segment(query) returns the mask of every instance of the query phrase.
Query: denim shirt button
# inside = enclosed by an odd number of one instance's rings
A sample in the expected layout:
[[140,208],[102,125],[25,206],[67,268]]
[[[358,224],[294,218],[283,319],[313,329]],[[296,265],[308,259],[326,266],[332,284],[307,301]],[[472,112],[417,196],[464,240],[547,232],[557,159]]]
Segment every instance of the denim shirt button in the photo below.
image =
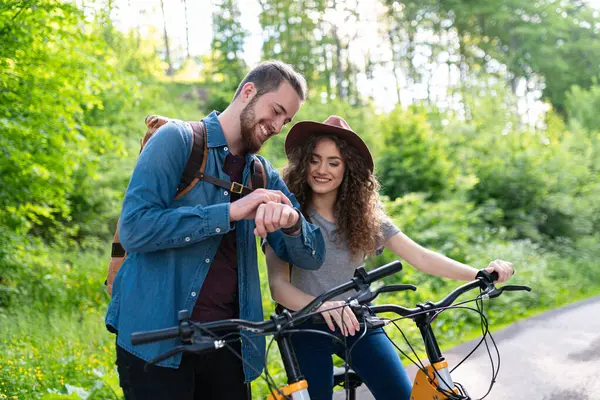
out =
[[191,295],[193,297],[197,296],[196,295],[196,292],[192,292]]
[[221,232],[221,229],[217,227],[215,230],[218,234],[219,233]]
[[224,193],[224,196],[227,196],[228,195],[228,191],[224,191],[223,195]]
[[228,151],[228,147],[226,147],[228,146],[224,147],[224,151]]
[[208,257],[206,260],[205,258],[205,263],[208,263],[206,264],[210,263],[210,259]]
[[185,242],[190,242],[191,240],[191,238],[189,237],[185,237],[184,241],[185,239]]
[[314,256],[315,256],[316,252],[314,249],[311,254]]

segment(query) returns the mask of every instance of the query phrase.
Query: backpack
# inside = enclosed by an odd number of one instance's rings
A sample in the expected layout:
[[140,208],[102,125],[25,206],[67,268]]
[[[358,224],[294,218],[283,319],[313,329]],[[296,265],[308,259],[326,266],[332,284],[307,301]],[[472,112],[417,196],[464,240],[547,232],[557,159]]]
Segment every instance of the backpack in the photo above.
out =
[[[179,199],[187,193],[201,180],[226,189],[233,193],[244,195],[251,193],[254,189],[267,187],[265,168],[261,160],[254,155],[251,166],[251,172],[247,186],[234,182],[230,182],[208,175],[204,173],[208,151],[206,129],[203,122],[190,122],[193,134],[193,141],[192,150],[179,183],[174,199]],[[108,292],[112,297],[112,285],[119,270],[127,257],[127,253],[119,242],[118,222],[112,245],[111,257],[106,278],[105,285]],[[144,137],[140,142],[141,146],[140,153],[150,138],[156,131],[160,127],[167,123],[170,119],[162,116],[148,115],[145,120],[147,131]]]

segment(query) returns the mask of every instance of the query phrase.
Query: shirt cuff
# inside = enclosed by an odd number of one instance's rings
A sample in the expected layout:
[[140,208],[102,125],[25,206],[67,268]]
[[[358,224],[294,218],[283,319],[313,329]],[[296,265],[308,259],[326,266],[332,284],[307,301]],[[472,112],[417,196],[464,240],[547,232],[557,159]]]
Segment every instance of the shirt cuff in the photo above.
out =
[[222,203],[205,207],[206,211],[206,235],[217,235],[224,234],[232,230],[235,225],[230,223],[230,203]]

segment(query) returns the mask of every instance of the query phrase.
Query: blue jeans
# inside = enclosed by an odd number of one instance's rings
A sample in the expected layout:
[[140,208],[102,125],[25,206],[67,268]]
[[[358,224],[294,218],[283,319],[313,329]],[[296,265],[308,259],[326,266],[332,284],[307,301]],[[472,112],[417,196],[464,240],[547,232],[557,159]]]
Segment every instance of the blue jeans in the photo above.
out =
[[[374,330],[369,330],[363,338],[359,340],[364,330],[346,338],[348,348],[354,346],[350,355],[350,359],[346,360],[346,352],[343,345],[331,338],[320,334],[310,333],[296,333],[292,335],[292,341],[301,371],[307,380],[309,393],[312,400],[331,399],[333,394],[333,364],[332,355],[335,354],[347,361],[353,370],[360,376],[376,399],[409,400],[412,389],[412,385],[395,349],[381,328]],[[325,324],[317,324],[310,322],[305,322],[300,326],[305,329],[315,329],[333,334]],[[343,337],[336,328],[335,335],[343,341]]]

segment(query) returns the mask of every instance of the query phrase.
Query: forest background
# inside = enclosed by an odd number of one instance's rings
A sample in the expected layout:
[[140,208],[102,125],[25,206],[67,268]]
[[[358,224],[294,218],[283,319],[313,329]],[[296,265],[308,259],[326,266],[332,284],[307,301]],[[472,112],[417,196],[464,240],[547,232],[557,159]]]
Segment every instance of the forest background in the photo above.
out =
[[[600,21],[597,2],[573,0],[424,0],[416,1],[368,0],[201,0],[110,1],[0,0],[0,399],[109,399],[122,397],[114,365],[114,339],[102,323],[109,297],[103,287],[112,235],[144,128],[143,119],[150,112],[186,120],[200,119],[213,109],[224,110],[244,74],[259,60],[278,59],[292,64],[306,76],[311,94],[295,118],[321,121],[333,113],[344,117],[373,150],[386,210],[401,229],[421,244],[479,268],[498,257],[516,263],[514,282],[530,285],[534,292],[503,297],[489,305],[490,322],[496,328],[530,315],[600,293],[600,173]],[[419,289],[416,293],[390,296],[380,301],[411,305],[418,301],[438,299],[459,283],[426,276],[407,265],[391,282],[414,283]],[[476,335],[480,325],[475,313],[453,311],[440,315],[436,326],[448,346]],[[270,140],[262,153],[279,168],[284,165],[284,132]],[[275,349],[269,356],[269,370],[280,383],[285,379]],[[264,398],[267,388],[260,380],[252,385],[255,398]],[[394,259],[386,253],[368,260],[369,268]],[[273,310],[267,286],[262,287],[265,312]],[[416,333],[408,324],[401,325],[408,337],[419,347]],[[399,332],[389,331],[405,350]],[[263,280],[266,284],[263,259],[259,260]]]

